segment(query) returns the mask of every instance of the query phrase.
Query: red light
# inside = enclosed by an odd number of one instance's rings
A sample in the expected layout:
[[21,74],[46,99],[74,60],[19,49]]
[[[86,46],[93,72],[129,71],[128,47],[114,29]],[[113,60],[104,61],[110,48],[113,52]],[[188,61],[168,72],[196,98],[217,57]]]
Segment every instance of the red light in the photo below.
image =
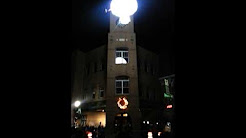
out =
[[167,105],[167,108],[172,108],[172,105]]
[[92,132],[88,132],[87,136],[90,137],[92,137]]

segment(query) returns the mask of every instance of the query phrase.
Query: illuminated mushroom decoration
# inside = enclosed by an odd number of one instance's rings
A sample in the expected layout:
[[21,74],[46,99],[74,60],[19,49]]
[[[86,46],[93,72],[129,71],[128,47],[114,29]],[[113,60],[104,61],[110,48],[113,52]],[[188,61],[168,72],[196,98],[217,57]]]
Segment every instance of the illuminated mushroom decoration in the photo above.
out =
[[123,98],[119,98],[117,102],[118,107],[121,109],[126,109],[128,105],[128,102],[126,98],[124,96]]
[[134,14],[137,10],[138,9],[138,5],[137,0],[112,0],[110,4],[110,9],[115,16],[119,17],[119,23],[124,24],[128,24],[131,20],[130,21],[130,16]]

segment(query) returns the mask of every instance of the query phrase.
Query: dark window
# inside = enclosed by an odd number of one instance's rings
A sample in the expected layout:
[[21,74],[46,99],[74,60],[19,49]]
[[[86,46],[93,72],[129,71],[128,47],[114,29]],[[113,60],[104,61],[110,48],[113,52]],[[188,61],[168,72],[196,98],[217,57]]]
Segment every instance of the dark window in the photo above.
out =
[[99,88],[99,93],[100,97],[104,97],[104,88]]
[[103,70],[102,63],[99,63],[97,67],[98,69],[96,70],[101,71]]
[[154,66],[152,69],[152,75],[155,75],[156,74],[156,70]]
[[129,94],[129,78],[127,77],[116,77],[115,85],[116,89],[116,94]]
[[95,99],[95,92],[93,92],[92,98]]

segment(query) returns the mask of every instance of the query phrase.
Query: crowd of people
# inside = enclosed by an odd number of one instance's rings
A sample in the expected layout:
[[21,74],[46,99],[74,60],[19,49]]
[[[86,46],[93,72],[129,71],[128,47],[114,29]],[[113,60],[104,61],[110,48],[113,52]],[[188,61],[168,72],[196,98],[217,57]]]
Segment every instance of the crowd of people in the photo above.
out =
[[101,125],[101,121],[99,125],[100,126],[94,127],[96,126],[87,126],[89,125],[78,127],[79,128],[72,127],[71,138],[88,138],[88,134],[91,133],[92,133],[92,138],[105,138],[105,127]]

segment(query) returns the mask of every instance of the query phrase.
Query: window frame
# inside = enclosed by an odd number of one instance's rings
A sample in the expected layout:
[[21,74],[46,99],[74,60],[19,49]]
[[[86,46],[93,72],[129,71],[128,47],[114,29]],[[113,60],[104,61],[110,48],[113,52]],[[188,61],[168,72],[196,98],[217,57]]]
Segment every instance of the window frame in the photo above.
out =
[[[104,88],[100,87],[99,90],[99,98],[104,98],[105,92]],[[101,96],[102,94],[103,91],[103,96]]]
[[[130,88],[129,83],[130,85],[129,81],[130,83],[129,77],[119,78],[116,77],[115,82],[115,94],[118,95],[126,95],[130,94],[130,90],[129,92]],[[117,88],[121,88],[121,93],[117,93]],[[119,87],[117,86],[117,82],[121,82],[120,83],[121,86]],[[128,93],[124,93],[124,89],[128,89]],[[127,86],[124,86],[124,82],[127,82]]]
[[[121,57],[123,58],[128,62],[126,64],[130,63],[129,62],[129,52],[128,48],[116,48],[115,53],[115,60],[117,57]],[[123,64],[124,66],[124,63],[117,63],[119,64],[115,63],[117,65],[122,65]],[[120,53],[120,56],[117,56],[117,53]],[[124,55],[127,53],[127,56]]]

